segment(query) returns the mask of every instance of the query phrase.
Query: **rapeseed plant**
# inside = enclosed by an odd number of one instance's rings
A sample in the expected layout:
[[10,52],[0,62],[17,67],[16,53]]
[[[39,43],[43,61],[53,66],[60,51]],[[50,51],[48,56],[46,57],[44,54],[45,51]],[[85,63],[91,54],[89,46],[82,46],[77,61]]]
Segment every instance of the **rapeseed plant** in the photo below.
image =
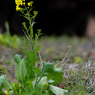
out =
[[[39,50],[41,46],[40,43],[41,41],[38,40],[38,38],[41,34],[41,30],[40,29],[36,30],[39,32],[35,33],[35,35],[34,37],[33,30],[33,25],[35,24],[34,20],[38,13],[37,11],[33,11],[33,15],[30,14],[31,10],[33,9],[32,7],[33,1],[32,1],[26,4],[28,5],[26,8],[25,1],[26,0],[15,0],[16,6],[16,11],[18,11],[22,12],[23,16],[29,21],[29,27],[28,29],[25,22],[22,23],[24,27],[23,33],[24,31],[26,38],[24,36],[23,39],[22,39],[24,47],[21,47],[24,52],[26,56],[27,57],[22,58],[21,55],[17,54],[15,56],[15,61],[17,64],[17,70],[15,71],[16,77],[18,80],[18,82],[12,84],[7,82],[5,74],[4,77],[2,74],[0,77],[0,83],[1,87],[0,88],[0,93],[4,87],[6,89],[5,93],[11,95],[52,95],[54,93],[56,95],[64,95],[69,91],[59,88],[61,87],[53,86],[59,84],[60,84],[62,80],[63,76],[63,72],[62,68],[54,67],[54,63],[44,62],[41,61],[40,63],[38,62],[37,61],[39,57],[38,54],[39,54]],[[32,39],[33,37],[34,39],[34,40]],[[30,7],[29,9],[27,8]]]

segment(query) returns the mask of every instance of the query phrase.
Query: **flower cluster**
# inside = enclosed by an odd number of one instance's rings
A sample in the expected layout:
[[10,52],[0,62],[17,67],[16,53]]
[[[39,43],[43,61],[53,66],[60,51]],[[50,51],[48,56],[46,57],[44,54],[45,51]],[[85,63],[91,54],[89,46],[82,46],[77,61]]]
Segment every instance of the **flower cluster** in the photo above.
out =
[[16,11],[20,10],[20,5],[21,5],[25,4],[25,0],[15,0],[16,6]]

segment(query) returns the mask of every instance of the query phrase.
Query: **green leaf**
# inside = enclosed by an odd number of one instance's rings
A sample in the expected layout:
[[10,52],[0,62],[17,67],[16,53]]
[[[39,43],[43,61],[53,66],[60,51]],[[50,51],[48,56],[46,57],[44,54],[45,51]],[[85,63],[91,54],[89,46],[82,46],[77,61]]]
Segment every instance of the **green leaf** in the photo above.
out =
[[36,57],[35,53],[30,50],[27,52],[27,57],[31,63],[32,67],[31,70],[33,68],[36,61]]
[[27,54],[25,55],[27,55],[26,64],[28,75],[29,80],[30,79],[34,77],[35,75],[35,71],[34,67],[36,62],[36,55],[33,51],[29,50],[28,50]]
[[34,67],[31,62],[27,59],[26,58],[26,62],[27,72],[27,78],[29,79],[31,79],[36,76],[35,75]]
[[10,90],[9,93],[9,95],[14,95],[14,91],[12,90]]
[[[38,85],[42,85],[40,86],[45,85],[46,82],[47,84],[47,76],[43,77],[42,77],[38,84]],[[36,81],[36,77],[32,82],[33,87],[35,87]],[[37,81],[41,78],[39,77],[38,77]]]
[[68,92],[68,90],[65,90],[55,86],[51,85],[50,86],[50,90],[56,95],[66,95],[64,94]]
[[40,73],[40,77],[41,75],[44,76],[42,75],[47,76],[48,82],[51,78],[54,82],[52,83],[56,84],[60,83],[62,80],[63,76],[63,72],[62,68],[58,68],[56,67],[54,68],[52,63],[48,63],[44,62],[43,64],[43,68],[41,72]]
[[40,91],[41,90],[36,90],[35,93],[31,94],[34,95],[39,95]]
[[51,84],[55,81],[51,79],[47,82],[50,84]]
[[17,54],[15,56],[15,62],[18,64],[21,60],[21,55]]
[[30,95],[29,92],[23,92],[22,95]]
[[36,89],[34,88],[32,88],[30,92],[30,95],[33,95],[35,93]]
[[18,80],[22,80],[21,81],[25,79],[27,72],[26,63],[25,65],[25,60],[23,58],[19,63],[17,67],[17,68],[16,72],[15,70],[16,76],[18,79]]
[[42,85],[46,85],[44,84],[47,83],[47,76],[43,77],[42,77],[38,84]]
[[54,80],[54,84],[58,84],[61,83],[61,82],[63,78],[63,72],[62,68],[59,68],[55,67],[54,69],[54,67],[46,72],[50,73],[49,74],[48,77],[48,81],[50,79]]
[[58,68],[56,67],[54,69],[54,67],[49,70],[46,71],[50,74],[47,75],[49,81],[50,79],[54,80],[54,84],[58,84],[61,83],[61,82],[63,78],[63,72],[62,68]]
[[52,63],[44,62],[43,63],[43,68],[40,74],[44,74],[45,72],[53,67],[53,64]]
[[43,62],[43,68],[40,73],[39,75],[40,79],[37,81],[37,85],[45,73],[48,75],[48,73],[46,71],[50,69],[51,67],[52,69],[53,64],[51,63]]
[[1,75],[0,78],[0,88],[2,85],[4,89],[5,88],[8,86],[7,83],[6,79],[6,75]]

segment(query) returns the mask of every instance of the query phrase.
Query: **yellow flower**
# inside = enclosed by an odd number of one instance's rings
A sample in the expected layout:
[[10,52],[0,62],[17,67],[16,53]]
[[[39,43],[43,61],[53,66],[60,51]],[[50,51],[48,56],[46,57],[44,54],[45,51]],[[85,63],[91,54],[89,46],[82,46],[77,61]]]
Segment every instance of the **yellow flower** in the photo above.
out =
[[25,4],[25,0],[15,0],[16,5],[16,9],[17,11],[21,9],[20,8],[19,6]]
[[20,10],[20,7],[18,6],[16,6],[16,11]]
[[29,3],[26,4],[29,6],[31,6],[31,4]]
[[79,57],[75,57],[75,62],[77,63],[81,63],[82,61],[83,60]]
[[23,1],[22,3],[22,0],[15,0],[15,2],[17,6],[22,5]]
[[5,91],[5,95],[9,95],[8,91]]
[[27,3],[28,6],[32,6],[33,2],[33,1]]

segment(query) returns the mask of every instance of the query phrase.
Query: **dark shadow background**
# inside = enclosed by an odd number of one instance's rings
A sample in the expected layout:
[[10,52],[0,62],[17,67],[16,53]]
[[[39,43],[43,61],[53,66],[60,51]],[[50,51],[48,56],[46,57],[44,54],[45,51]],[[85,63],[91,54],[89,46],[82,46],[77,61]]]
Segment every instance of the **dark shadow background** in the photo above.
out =
[[[54,34],[55,35],[59,35],[66,34],[71,35],[75,34],[79,36],[83,36],[85,34],[86,24],[87,26],[87,21],[88,17],[92,15],[94,16],[95,14],[95,1],[93,0],[34,0],[34,2],[33,4],[35,8],[33,9],[38,11],[38,14],[35,20],[37,23],[38,24],[34,25],[34,30],[36,33],[36,29],[42,29],[42,33],[48,35]],[[21,23],[25,20],[27,22],[25,19],[20,16],[21,15],[20,13],[15,11],[15,0],[1,0],[0,3],[0,32],[2,32],[6,31],[4,25],[5,21],[8,21],[9,23],[11,35],[16,34],[22,35],[24,33],[22,32],[21,32],[23,27]],[[30,0],[26,0],[26,2],[32,1]]]

